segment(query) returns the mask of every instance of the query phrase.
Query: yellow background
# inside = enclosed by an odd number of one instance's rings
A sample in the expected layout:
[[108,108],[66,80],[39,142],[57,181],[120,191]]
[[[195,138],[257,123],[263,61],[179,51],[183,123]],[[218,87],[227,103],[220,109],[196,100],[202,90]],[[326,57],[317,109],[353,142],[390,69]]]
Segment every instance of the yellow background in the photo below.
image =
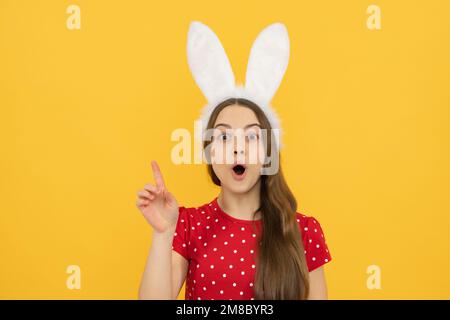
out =
[[[175,143],[169,138],[175,128],[186,128],[193,132],[193,122],[206,101],[191,77],[186,58],[186,37],[190,21],[199,20],[210,26],[219,36],[229,56],[238,81],[243,82],[250,47],[257,34],[270,23],[280,21],[286,24],[291,38],[291,58],[287,72],[273,103],[283,121],[284,135],[283,166],[288,182],[299,202],[299,210],[318,219],[322,224],[333,259],[326,268],[330,299],[450,298],[450,174],[449,170],[450,44],[449,1],[226,1],[32,1],[0,0],[0,7],[0,171],[0,298],[117,299],[135,299],[151,240],[151,230],[135,206],[136,192],[147,182],[153,182],[150,165],[151,158],[159,162],[168,186],[183,206],[197,206],[211,200],[220,191],[208,180],[205,165],[173,165],[169,154]],[[366,8],[373,3],[381,7],[382,30],[368,30]],[[80,265],[82,290],[66,289],[67,265]],[[81,7],[81,30],[68,30],[66,9],[71,3]],[[373,263],[381,268],[381,290],[368,290],[366,268]]]

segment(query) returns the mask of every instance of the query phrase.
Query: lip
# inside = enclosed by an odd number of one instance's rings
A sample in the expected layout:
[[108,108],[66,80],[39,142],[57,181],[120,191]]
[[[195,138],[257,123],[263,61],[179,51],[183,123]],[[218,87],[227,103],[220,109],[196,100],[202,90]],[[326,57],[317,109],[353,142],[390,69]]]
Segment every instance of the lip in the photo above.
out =
[[[236,181],[241,181],[245,179],[247,172],[247,166],[243,164],[239,163],[235,163],[231,168],[230,167],[231,173],[233,177]],[[240,175],[236,174],[233,169],[234,166],[238,165],[238,164],[244,167],[245,169],[244,173]]]

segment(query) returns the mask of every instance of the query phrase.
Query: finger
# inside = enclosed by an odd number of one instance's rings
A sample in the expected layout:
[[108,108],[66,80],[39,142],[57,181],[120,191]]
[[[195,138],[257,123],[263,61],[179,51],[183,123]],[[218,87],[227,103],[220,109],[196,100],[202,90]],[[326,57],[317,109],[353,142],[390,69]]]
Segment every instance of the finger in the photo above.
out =
[[166,202],[170,205],[174,205],[176,202],[175,198],[169,191],[166,191],[165,190],[164,195]]
[[142,190],[140,191],[139,191],[137,195],[138,195],[139,198],[150,199],[150,200],[154,199],[155,196],[148,191],[146,190]]
[[148,205],[149,201],[150,200],[144,199],[138,199],[136,202],[137,207],[141,207],[147,205]]
[[157,187],[151,184],[146,184],[144,187],[144,189],[152,193],[156,193],[155,194],[159,193],[159,191]]
[[154,178],[157,186],[160,189],[164,189],[165,187],[165,186],[162,174],[158,165],[156,161],[153,160],[152,162],[152,166]]

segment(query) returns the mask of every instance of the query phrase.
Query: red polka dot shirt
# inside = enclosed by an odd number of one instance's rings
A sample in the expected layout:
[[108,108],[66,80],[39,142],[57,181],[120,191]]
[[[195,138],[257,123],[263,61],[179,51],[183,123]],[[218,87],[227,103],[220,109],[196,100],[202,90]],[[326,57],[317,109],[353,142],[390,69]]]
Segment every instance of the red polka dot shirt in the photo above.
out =
[[[185,300],[254,300],[253,290],[256,267],[255,261],[259,234],[260,236],[262,221],[242,220],[231,216],[223,211],[218,204],[217,197],[213,201],[196,208],[179,207],[179,215],[173,240],[172,249],[188,260],[189,264],[186,280],[185,295]],[[297,220],[301,233],[308,269],[311,271],[323,265],[332,259],[325,240],[324,234],[318,221],[313,217],[304,215],[296,212]]]

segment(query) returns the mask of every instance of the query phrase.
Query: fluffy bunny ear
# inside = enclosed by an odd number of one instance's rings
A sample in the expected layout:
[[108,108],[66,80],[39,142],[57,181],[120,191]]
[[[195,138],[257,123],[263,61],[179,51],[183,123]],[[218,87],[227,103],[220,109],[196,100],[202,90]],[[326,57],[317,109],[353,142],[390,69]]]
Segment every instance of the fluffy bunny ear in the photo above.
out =
[[192,21],[190,25],[188,33],[187,50],[188,63],[192,74],[197,84],[209,102],[214,101],[218,98],[227,94],[233,90],[235,86],[235,78],[229,60],[221,43],[217,36],[209,27],[198,21]]
[[251,50],[247,67],[245,89],[253,95],[258,97],[265,103],[269,103],[276,92],[280,84],[286,70],[289,61],[290,47],[289,37],[285,25],[281,23],[274,23],[262,30],[254,42]]

